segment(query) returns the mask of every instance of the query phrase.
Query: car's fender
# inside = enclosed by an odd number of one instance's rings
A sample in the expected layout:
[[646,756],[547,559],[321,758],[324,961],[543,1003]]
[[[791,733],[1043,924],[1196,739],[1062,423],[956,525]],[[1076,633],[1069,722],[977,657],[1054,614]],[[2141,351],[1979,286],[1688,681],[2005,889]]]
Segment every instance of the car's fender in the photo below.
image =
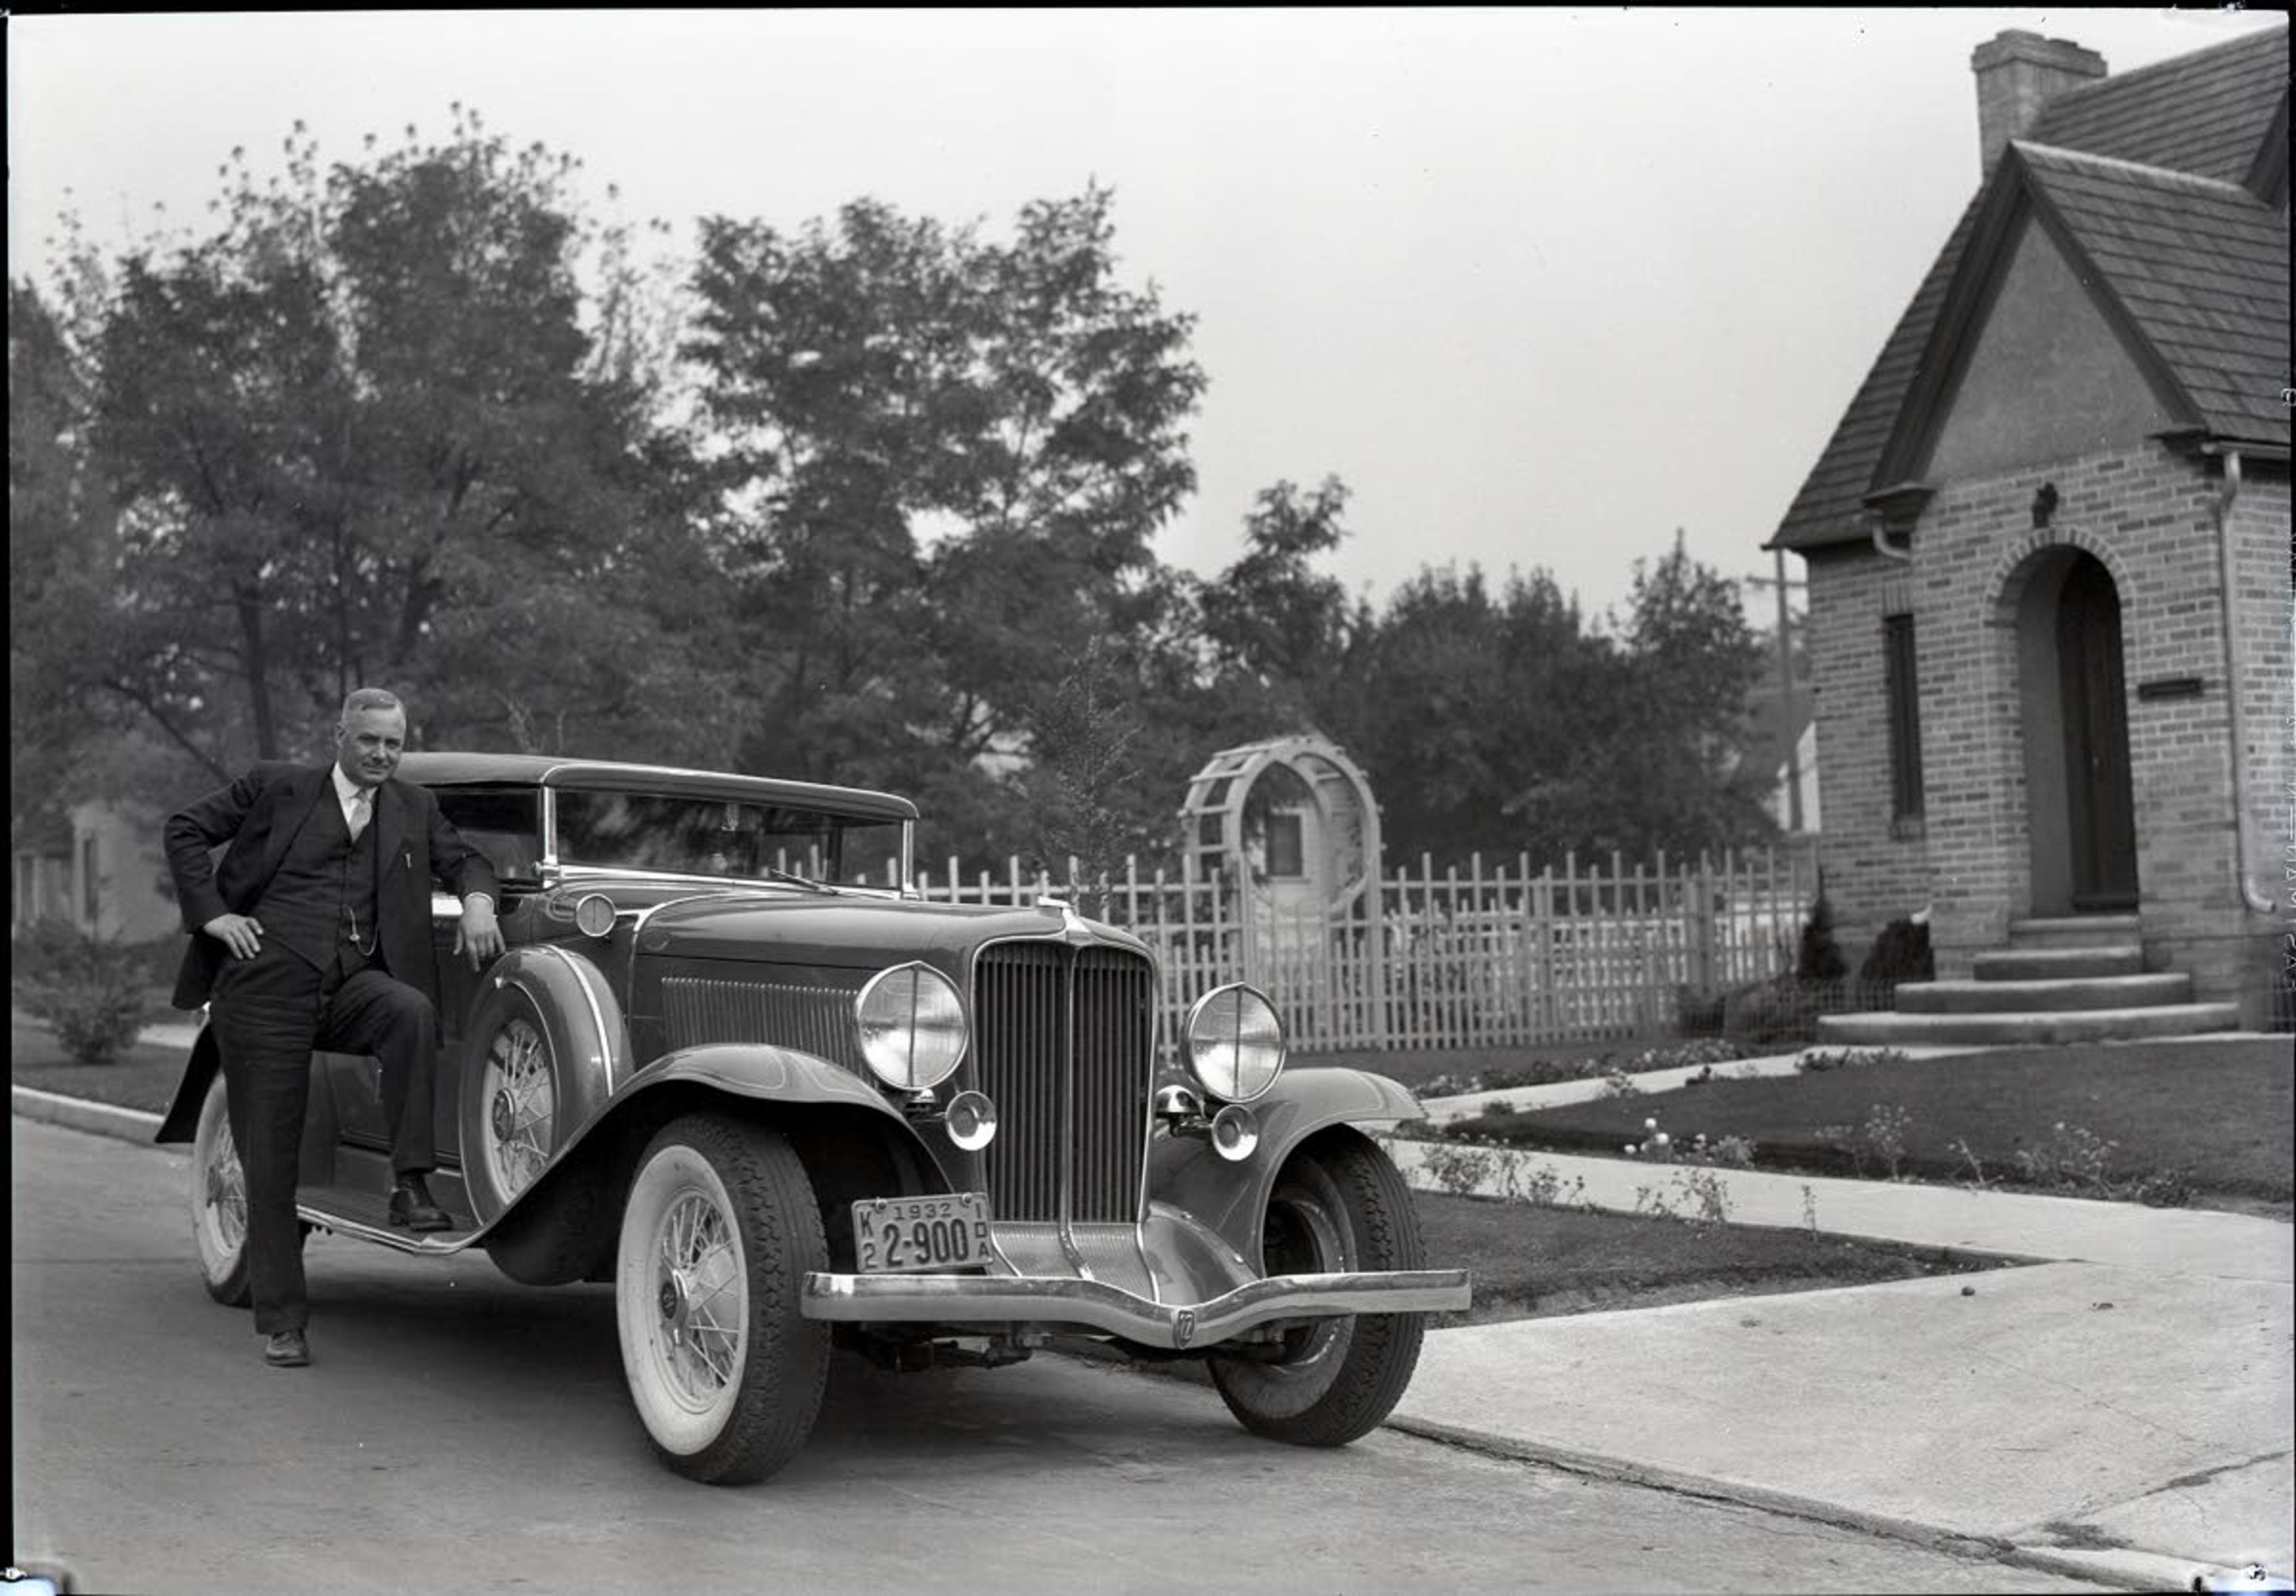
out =
[[943,1188],[933,1156],[903,1115],[870,1085],[838,1065],[796,1049],[754,1043],[715,1043],[672,1051],[645,1065],[566,1137],[546,1167],[473,1237],[505,1272],[527,1284],[548,1285],[595,1276],[619,1221],[622,1195],[642,1145],[668,1120],[716,1105],[775,1115],[797,1133],[791,1137],[825,1203]]
[[[901,1114],[874,1089],[839,1065],[797,1049],[760,1043],[714,1043],[675,1050],[645,1065],[568,1135],[541,1175],[504,1209],[507,1217],[547,1187],[582,1148],[618,1126],[640,1118],[651,1123],[685,1107],[697,1094],[797,1107],[838,1107],[865,1110],[913,1142],[917,1139]],[[680,1104],[676,1111],[661,1106],[673,1098]]]
[[1274,1187],[1287,1160],[1308,1139],[1336,1126],[1390,1123],[1420,1117],[1423,1112],[1411,1092],[1390,1078],[1341,1066],[1286,1070],[1267,1093],[1248,1107],[1259,1123],[1259,1138],[1251,1156],[1232,1162],[1215,1154],[1206,1136],[1158,1136],[1151,1151],[1151,1197],[1187,1212],[1224,1238],[1242,1257],[1257,1262],[1260,1229]]
[[199,1116],[210,1084],[220,1069],[220,1055],[212,1026],[202,1025],[196,1037],[174,1098],[153,1139],[155,1144],[190,1143],[194,1139]]
[[462,1025],[456,1150],[477,1218],[484,1227],[509,1210],[521,1192],[493,1166],[490,1147],[500,1090],[488,1090],[491,1056],[506,1027],[521,1023],[538,1031],[550,1083],[550,1131],[545,1174],[634,1074],[624,1015],[607,975],[583,954],[550,942],[513,948],[488,968]]

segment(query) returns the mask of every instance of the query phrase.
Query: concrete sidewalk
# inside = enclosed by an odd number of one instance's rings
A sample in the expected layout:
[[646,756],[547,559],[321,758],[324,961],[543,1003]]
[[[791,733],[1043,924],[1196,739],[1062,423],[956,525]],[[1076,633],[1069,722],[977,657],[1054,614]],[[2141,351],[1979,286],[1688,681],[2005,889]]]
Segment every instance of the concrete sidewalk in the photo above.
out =
[[[2066,1198],[1719,1171],[1730,1222],[1798,1227],[2038,1262],[1989,1273],[1448,1329],[1429,1336],[1415,1379],[1391,1424],[1483,1450],[2003,1558],[2128,1590],[2178,1590],[2252,1562],[2288,1573],[2296,1510],[2296,1230],[2269,1219]],[[1666,1164],[1494,1150],[1489,1191],[1550,1171],[1564,1201],[1631,1212],[1650,1190],[1692,1208]],[[148,1144],[159,1117],[16,1088],[14,1113]],[[1561,1092],[1599,1095],[1600,1081],[1491,1094],[1528,1108]],[[1396,1159],[1415,1183],[1430,1187],[1425,1144],[1395,1142]],[[1777,1074],[1792,1068],[1792,1055],[1717,1067],[1717,1073]],[[1431,1118],[1472,1112],[1472,1099],[1427,1104]]]
[[[2241,1214],[1926,1186],[1716,1171],[1730,1222],[1794,1227],[2030,1261],[2031,1266],[1965,1276],[1464,1328],[1431,1336],[1395,1426],[1513,1455],[1988,1553],[2126,1589],[2181,1590],[2253,1562],[2288,1574],[2296,1511],[2296,1229]],[[1489,1149],[1488,1195],[1553,1185],[1564,1202],[1630,1212],[1654,1196],[1694,1212],[1677,1165]],[[1600,1094],[1598,1081],[1428,1103],[1431,1119],[1453,1118],[1496,1095],[1525,1108]],[[1396,1142],[1392,1150],[1415,1185],[1432,1188],[1423,1144]],[[1775,1074],[1792,1068],[1792,1055],[1716,1069]]]

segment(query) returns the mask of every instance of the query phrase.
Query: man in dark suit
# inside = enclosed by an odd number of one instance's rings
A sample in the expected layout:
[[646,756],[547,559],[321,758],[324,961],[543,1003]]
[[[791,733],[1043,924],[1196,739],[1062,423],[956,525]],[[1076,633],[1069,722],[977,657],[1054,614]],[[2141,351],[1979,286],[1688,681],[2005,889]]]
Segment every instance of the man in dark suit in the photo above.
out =
[[[335,733],[335,761],[324,768],[265,764],[168,818],[165,846],[186,927],[193,934],[173,996],[178,1008],[209,1003],[225,1079],[231,1130],[246,1179],[249,1280],[266,1362],[285,1368],[308,1364],[308,1306],[295,1197],[313,1049],[374,1055],[381,1062],[382,1100],[393,1136],[390,1222],[418,1231],[445,1229],[452,1222],[427,1191],[439,1025],[430,901],[434,876],[463,899],[455,948],[479,969],[504,950],[493,905],[497,884],[488,862],[448,824],[426,788],[395,779],[407,726],[401,701],[381,689],[360,688],[347,696]],[[211,850],[230,843],[218,866]]]

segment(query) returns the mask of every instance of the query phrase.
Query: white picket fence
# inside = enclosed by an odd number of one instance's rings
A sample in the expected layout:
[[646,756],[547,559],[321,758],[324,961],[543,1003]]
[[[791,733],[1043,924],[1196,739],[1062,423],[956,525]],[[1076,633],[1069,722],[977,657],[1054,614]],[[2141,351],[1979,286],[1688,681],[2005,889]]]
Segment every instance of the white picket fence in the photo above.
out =
[[1135,934],[1154,949],[1165,969],[1166,1036],[1174,1036],[1195,997],[1226,982],[1250,981],[1278,1004],[1294,1046],[1318,1049],[1459,1048],[1636,1036],[1672,1029],[1685,995],[1712,994],[1788,970],[1816,891],[1815,871],[1803,855],[1768,851],[1628,866],[1621,860],[1531,871],[1528,857],[1488,870],[1479,855],[1465,871],[1394,871],[1339,911],[1283,906],[1267,884],[1128,867],[1122,877],[1090,882],[1023,872],[1014,860],[1004,874],[922,874],[911,884],[917,895],[937,901],[1013,905],[1054,895]]

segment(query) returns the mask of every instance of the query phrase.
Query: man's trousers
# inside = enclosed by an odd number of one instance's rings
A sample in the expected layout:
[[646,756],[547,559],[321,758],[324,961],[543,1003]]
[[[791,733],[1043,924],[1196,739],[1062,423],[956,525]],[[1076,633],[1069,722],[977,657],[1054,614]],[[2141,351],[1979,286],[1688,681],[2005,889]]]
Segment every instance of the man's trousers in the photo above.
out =
[[209,1003],[226,1085],[229,1122],[245,1179],[248,1208],[246,1246],[257,1330],[266,1334],[306,1328],[308,1312],[296,1194],[314,1049],[374,1055],[381,1063],[382,1100],[393,1138],[392,1165],[397,1174],[426,1172],[435,1165],[432,1131],[438,1027],[433,1005],[422,992],[373,967],[348,942],[330,967],[321,970],[276,940],[267,938],[253,959],[227,958],[219,973]]

